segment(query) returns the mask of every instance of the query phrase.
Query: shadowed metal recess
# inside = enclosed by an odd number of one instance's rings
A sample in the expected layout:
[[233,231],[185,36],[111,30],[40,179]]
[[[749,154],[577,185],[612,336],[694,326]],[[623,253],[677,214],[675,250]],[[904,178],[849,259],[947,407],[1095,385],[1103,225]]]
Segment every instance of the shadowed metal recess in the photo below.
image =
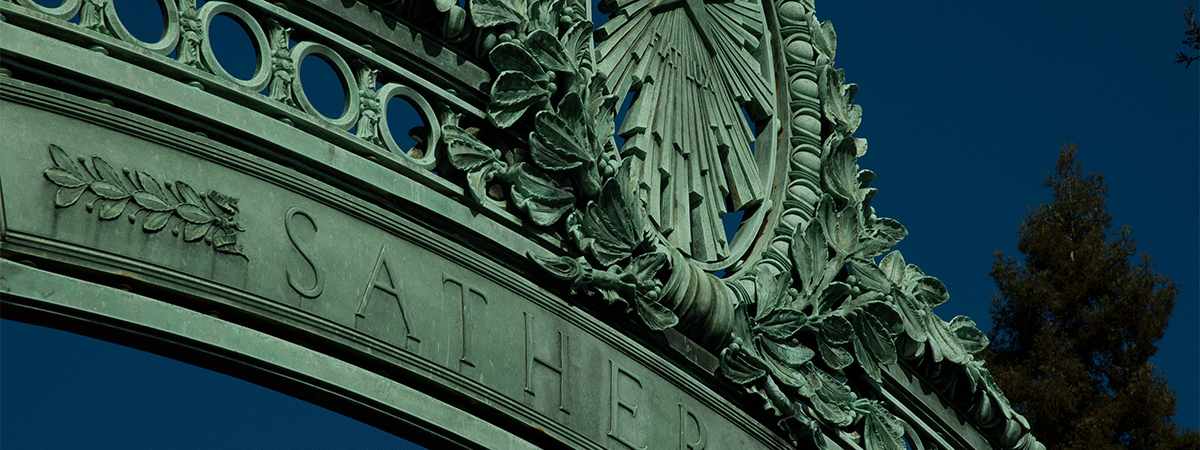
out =
[[[858,167],[867,142],[852,135],[862,119],[853,84],[834,65],[836,38],[831,23],[817,21],[812,0],[607,0],[598,4],[605,25],[593,27],[592,5],[569,0],[222,1],[164,0],[145,16],[121,17],[110,0],[66,0],[55,8],[28,0],[0,1],[0,120],[6,131],[0,149],[0,289],[4,317],[90,335],[218,370],[324,406],[432,448],[723,449],[1043,449],[975,356],[988,341],[966,316],[945,323],[931,309],[950,297],[945,286],[890,249],[909,231],[872,209],[874,173]],[[249,39],[247,72],[232,69],[225,35],[210,30],[217,17],[237,23]],[[161,39],[143,42],[122,24],[162,17]],[[306,78],[305,64],[326,64],[334,76]]]

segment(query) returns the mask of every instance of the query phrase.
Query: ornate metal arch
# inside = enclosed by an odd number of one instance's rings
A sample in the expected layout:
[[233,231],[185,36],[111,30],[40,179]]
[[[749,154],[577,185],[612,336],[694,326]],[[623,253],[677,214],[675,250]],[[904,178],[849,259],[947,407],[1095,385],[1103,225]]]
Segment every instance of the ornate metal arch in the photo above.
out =
[[[23,75],[37,76],[45,65],[96,85],[119,84],[122,79],[88,73],[70,60],[34,61],[39,41],[68,46],[45,36],[55,36],[168,80],[164,92],[184,82],[211,97],[209,109],[163,120],[183,129],[199,124],[248,136],[246,155],[230,157],[198,129],[198,138],[173,137],[172,148],[229,164],[252,166],[281,186],[306,175],[332,186],[311,195],[343,202],[340,208],[405,213],[385,176],[356,200],[328,192],[359,189],[339,176],[355,171],[414,179],[411,190],[486,216],[521,260],[505,263],[556,278],[538,282],[580,303],[599,300],[650,331],[675,329],[718,358],[712,379],[742,391],[733,400],[765,411],[758,417],[799,446],[882,449],[953,447],[956,441],[931,430],[960,426],[936,412],[945,410],[981,434],[986,444],[1008,449],[1043,450],[976,355],[988,340],[966,316],[945,322],[931,309],[949,298],[947,288],[890,249],[908,234],[897,221],[875,215],[873,172],[858,168],[867,142],[853,135],[862,118],[852,85],[834,65],[836,37],[831,23],[817,21],[812,0],[607,0],[600,4],[609,21],[597,30],[582,0],[400,0],[367,0],[365,5],[315,0],[273,5],[261,0],[162,3],[165,26],[161,42],[145,43],[129,34],[109,0],[68,0],[55,9],[20,0],[0,4],[5,30],[21,29],[19,38],[2,44]],[[87,194],[86,210],[106,222],[124,216],[148,235],[172,227],[192,252],[203,242],[213,248],[204,258],[235,258],[242,267],[257,256],[241,248],[254,223],[240,219],[237,198],[211,190],[199,195],[187,182],[164,183],[137,168],[117,171],[102,157],[82,158],[52,144],[41,177],[53,184],[53,208],[70,208]],[[249,81],[231,76],[214,57],[207,25],[219,13],[239,20],[255,45],[256,69]],[[309,54],[335,67],[346,102],[339,118],[324,117],[312,107],[297,71]],[[407,100],[425,124],[412,130],[417,146],[401,148],[385,120],[390,98]],[[345,152],[306,146],[281,156],[269,140],[297,129]],[[157,105],[195,100],[195,92],[172,92],[172,99],[117,98],[138,114],[158,114]],[[368,290],[397,291],[391,282],[381,247]],[[286,271],[287,284],[306,300],[322,295],[322,276],[314,264],[314,286],[302,285]],[[0,236],[31,254],[44,250],[38,240],[7,231],[0,215]],[[725,240],[720,216],[738,210],[745,215],[733,240]],[[223,114],[230,104],[254,118],[253,129]],[[45,89],[5,82],[7,96]],[[314,218],[293,208],[284,216],[289,241],[294,217]],[[423,56],[394,49],[398,42],[429,49]],[[23,281],[53,277],[22,268]],[[397,349],[417,339],[406,327]],[[922,385],[934,387],[937,394],[918,398]],[[445,218],[462,211],[448,207],[435,212]],[[904,406],[921,402],[937,403],[916,411]],[[371,42],[352,42],[342,35],[367,36]],[[615,118],[628,99],[628,111],[619,124]],[[91,95],[99,88],[75,86],[76,91]],[[338,19],[312,23],[332,11]],[[355,322],[369,303],[364,295]]]
[[[601,3],[610,20],[597,30],[594,51],[587,38],[586,4],[531,1],[526,10],[507,2],[472,3],[485,25],[502,26],[501,42],[487,54],[499,75],[491,90],[489,117],[498,128],[512,127],[523,118],[533,118],[525,161],[506,166],[500,153],[468,150],[487,148],[451,125],[446,129],[451,154],[473,156],[458,166],[480,180],[504,179],[514,200],[539,226],[565,225],[568,255],[555,258],[532,257],[547,271],[570,284],[572,292],[589,294],[636,314],[650,330],[676,328],[720,356],[720,374],[760,399],[794,440],[827,447],[825,430],[837,429],[868,449],[903,449],[905,434],[919,446],[929,445],[891,411],[879,388],[897,363],[934,377],[1005,448],[1042,449],[974,354],[988,345],[985,337],[966,316],[945,323],[931,309],[949,298],[945,285],[889,250],[908,234],[896,220],[877,216],[872,206],[874,173],[857,167],[868,143],[852,135],[861,121],[861,107],[852,103],[857,89],[833,63],[837,39],[830,22],[817,22],[811,2],[612,1]],[[750,211],[735,252],[715,241],[711,220],[726,212],[725,204]],[[619,98],[634,97],[627,116],[618,128],[611,123]],[[626,140],[619,150],[611,138],[615,129]],[[755,142],[759,153],[751,160],[748,143]],[[476,199],[489,202],[479,182]],[[724,166],[724,176],[704,177]]]

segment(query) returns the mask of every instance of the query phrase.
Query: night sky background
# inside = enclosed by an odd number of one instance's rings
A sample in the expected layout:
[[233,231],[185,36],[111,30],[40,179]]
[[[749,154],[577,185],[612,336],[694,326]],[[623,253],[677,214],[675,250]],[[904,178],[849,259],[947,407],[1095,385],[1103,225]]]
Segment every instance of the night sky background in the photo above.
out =
[[[879,215],[898,219],[911,233],[898,247],[909,261],[947,284],[952,299],[934,310],[945,320],[968,314],[985,332],[992,326],[988,309],[995,288],[988,274],[996,249],[1016,257],[1016,230],[1031,207],[1051,201],[1051,190],[1041,185],[1065,141],[1079,143],[1078,159],[1086,170],[1104,174],[1109,187],[1109,208],[1116,228],[1129,224],[1141,250],[1151,254],[1158,272],[1170,274],[1180,289],[1174,316],[1153,360],[1178,394],[1177,425],[1200,429],[1200,178],[1200,68],[1171,63],[1183,37],[1182,1],[1016,1],[1002,2],[817,2],[818,18],[833,21],[838,35],[836,66],[846,69],[847,81],[861,85],[855,101],[864,107],[864,121],[855,136],[869,139],[871,149],[858,163],[879,175],[874,205]],[[246,382],[155,355],[64,332],[3,320],[0,324],[0,448],[42,448],[207,449],[414,448],[393,435],[307,403]],[[151,42],[161,33],[154,0],[115,0],[116,7],[135,36]],[[214,39],[223,39],[216,52],[230,72],[247,78],[253,69],[231,49],[248,40],[231,20],[214,23]],[[308,80],[334,76],[328,68],[306,62],[301,76]],[[340,92],[312,99],[323,111],[340,110]]]

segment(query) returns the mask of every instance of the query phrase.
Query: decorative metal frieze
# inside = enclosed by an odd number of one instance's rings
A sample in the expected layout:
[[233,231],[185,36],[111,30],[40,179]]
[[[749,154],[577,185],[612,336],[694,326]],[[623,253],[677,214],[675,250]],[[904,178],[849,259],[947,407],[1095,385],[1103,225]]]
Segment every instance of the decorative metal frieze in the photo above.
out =
[[56,207],[65,208],[77,203],[85,191],[89,191],[96,196],[85,205],[88,212],[96,211],[100,220],[114,220],[122,216],[128,207],[133,207],[128,219],[131,224],[136,222],[140,214],[145,233],[156,233],[165,229],[173,219],[179,219],[171,229],[172,234],[183,238],[187,242],[205,242],[217,252],[240,256],[248,259],[238,241],[238,234],[246,230],[236,221],[238,199],[220,193],[214,190],[199,193],[182,181],[160,182],[145,172],[124,168],[120,173],[100,157],[73,159],[57,146],[52,144],[48,148],[55,165],[44,170],[45,178],[57,186],[54,203]]
[[[920,443],[909,426],[893,414],[879,392],[851,386],[878,386],[884,381],[882,367],[898,364],[903,343],[906,357],[927,352],[968,372],[971,385],[989,393],[989,419],[1006,416],[1003,445],[1033,449],[1039,445],[999,392],[990,390],[990,376],[973,357],[988,341],[968,318],[943,321],[930,309],[949,298],[944,285],[889,250],[908,234],[897,221],[876,216],[872,207],[874,173],[857,167],[867,141],[852,136],[861,120],[861,108],[852,103],[856,89],[832,63],[837,41],[831,24],[816,22],[811,2],[785,1],[774,4],[784,73],[772,78],[749,69],[762,66],[753,56],[766,39],[762,5],[750,2],[609,3],[614,19],[601,28],[597,59],[576,44],[573,2],[531,2],[524,8],[515,2],[471,2],[478,27],[508,29],[488,55],[499,74],[491,89],[490,118],[495,127],[510,128],[532,117],[528,147],[503,151],[487,146],[477,134],[449,125],[443,126],[451,165],[467,173],[468,188],[478,202],[495,201],[488,186],[499,182],[534,223],[564,232],[570,243],[566,256],[533,259],[550,274],[568,283],[572,292],[593,296],[637,316],[649,329],[677,328],[721,356],[720,374],[763,400],[763,406],[781,418],[779,426],[795,440],[829,449],[822,429],[842,429],[867,449],[905,449],[903,436]],[[771,214],[754,262],[721,281],[700,268],[726,257],[719,219],[727,203],[737,209],[768,208],[771,186],[782,186],[782,203]],[[773,179],[772,158],[751,158],[749,143],[755,140],[741,108],[769,127],[772,119],[788,128],[779,150],[788,168],[785,179]],[[627,92],[638,92],[619,133],[628,140],[615,157],[606,125],[610,105]],[[786,79],[786,111],[774,111],[775,89],[768,78]],[[524,197],[518,174],[529,174],[544,188]]]
[[[180,36],[181,27],[180,6],[169,0],[160,1],[165,27],[159,40],[155,42],[145,42],[133,36],[124,25],[111,0],[82,0],[78,5],[79,27],[104,35],[111,36],[156,54],[167,55],[176,49]],[[64,14],[60,18],[67,19]],[[39,7],[36,9],[47,10]],[[187,13],[186,9],[182,12]]]
[[[494,72],[487,90],[486,122],[428,101],[373,56],[340,40],[311,38],[291,47],[288,34],[298,22],[264,7],[210,1],[198,10],[186,0],[163,7],[178,15],[178,62],[241,86],[252,96],[266,87],[277,111],[308,115],[336,133],[354,128],[354,138],[460,184],[468,201],[517,215],[530,232],[553,236],[563,243],[556,256],[530,258],[579,298],[595,298],[655,330],[675,328],[721,358],[719,373],[777,417],[778,430],[798,444],[833,449],[826,436],[837,435],[869,449],[900,450],[906,438],[922,447],[921,439],[879,392],[891,368],[904,366],[958,405],[983,432],[1005,449],[1042,450],[976,355],[988,341],[968,317],[944,321],[931,309],[950,297],[944,285],[890,250],[908,233],[897,221],[877,216],[873,207],[875,173],[857,166],[868,144],[854,135],[863,111],[853,102],[857,89],[833,63],[837,40],[831,23],[816,21],[811,0],[750,1],[605,1],[601,8],[613,18],[595,34],[586,12],[590,5],[578,0],[470,0],[463,8],[449,1],[373,1],[389,14],[416,22],[465,54],[484,56]],[[185,241],[209,240],[216,251],[237,254],[236,200],[211,192],[199,195],[184,183],[161,184],[139,171],[116,172],[98,157],[78,164],[52,145],[55,165],[44,172],[58,187],[56,206],[71,207],[87,189],[98,197],[87,204],[104,220],[116,219],[133,202],[147,232],[161,231],[174,216]],[[216,14],[228,14],[248,26],[260,60],[253,80],[236,80],[217,65],[204,33]],[[347,102],[341,116],[327,119],[310,106],[297,72],[306,54],[328,60],[340,73]],[[388,100],[397,95],[410,102],[425,118],[416,149],[400,149],[385,122]],[[130,41],[114,26],[111,2],[71,0],[63,6],[82,10],[80,26],[156,51],[166,47]],[[726,243],[720,215],[735,210],[752,217],[733,243]],[[620,102],[631,95],[631,106],[619,128],[614,119]],[[619,149],[613,134],[626,139]]]
[[[138,40],[127,31],[111,2],[106,0],[69,0],[58,8],[46,8],[28,0],[17,0],[21,6],[64,20],[77,17],[83,34],[98,33],[108,37],[92,39],[104,46],[127,45],[163,55],[175,52],[175,61],[191,70],[205,73],[238,87],[235,92],[222,94],[227,97],[264,95],[282,105],[276,117],[307,116],[314,122],[327,124],[353,135],[379,151],[376,157],[389,154],[411,166],[432,170],[438,163],[437,145],[441,134],[441,115],[460,114],[448,106],[427,100],[428,93],[415,88],[422,82],[394,68],[390,70],[371,60],[374,50],[368,47],[347,46],[312,30],[303,30],[307,39],[297,43],[291,40],[298,18],[284,11],[264,10],[264,5],[210,1],[197,8],[194,0],[165,0],[159,3],[164,13],[164,35],[158,42],[149,43]],[[237,21],[248,34],[256,58],[255,71],[248,80],[233,76],[219,63],[209,35],[212,21],[218,16],[225,16]],[[393,96],[401,96],[418,111],[423,123],[405,128],[422,130],[416,137],[420,142],[416,149],[400,149],[391,134],[386,118],[386,102]],[[339,75],[337,81],[341,86],[322,86],[314,80],[300,80],[299,68],[307,56],[315,56],[329,63]],[[309,101],[306,90],[333,88],[346,94],[342,113],[337,117],[325,117]],[[465,12],[456,4],[445,10],[451,15],[461,15],[459,22],[465,22]],[[208,83],[191,81],[193,85],[202,87]],[[387,83],[377,90],[377,80]]]

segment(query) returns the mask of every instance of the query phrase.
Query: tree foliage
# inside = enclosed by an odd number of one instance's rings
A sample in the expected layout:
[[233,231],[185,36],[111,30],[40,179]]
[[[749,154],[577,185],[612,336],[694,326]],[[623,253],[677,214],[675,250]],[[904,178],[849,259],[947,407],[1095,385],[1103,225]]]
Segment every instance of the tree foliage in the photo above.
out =
[[1019,230],[1018,250],[1025,256],[1023,264],[997,250],[991,274],[999,291],[992,301],[993,328],[989,337],[993,343],[987,358],[991,371],[1010,400],[1031,422],[1033,434],[1050,449],[1200,449],[1200,435],[1180,429],[1169,420],[1176,410],[1175,393],[1150,361],[1170,319],[1178,290],[1168,275],[1157,274],[1147,253],[1138,254],[1128,225],[1116,232],[1106,208],[1106,185],[1101,174],[1086,173],[1075,159],[1076,145],[1063,145],[1054,174],[1049,174],[1043,183],[1054,190],[1053,202],[1030,211]]
[[[1185,31],[1186,38],[1181,43],[1195,51],[1200,51],[1200,22],[1195,21],[1195,11],[1194,6],[1188,5],[1182,10],[1182,15],[1187,24],[1187,28]],[[1190,63],[1200,59],[1200,55],[1190,55],[1178,50],[1176,53],[1177,58],[1176,63],[1185,63],[1185,67],[1190,67]]]

